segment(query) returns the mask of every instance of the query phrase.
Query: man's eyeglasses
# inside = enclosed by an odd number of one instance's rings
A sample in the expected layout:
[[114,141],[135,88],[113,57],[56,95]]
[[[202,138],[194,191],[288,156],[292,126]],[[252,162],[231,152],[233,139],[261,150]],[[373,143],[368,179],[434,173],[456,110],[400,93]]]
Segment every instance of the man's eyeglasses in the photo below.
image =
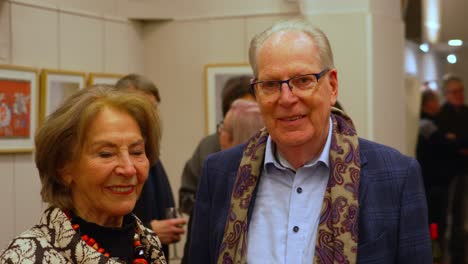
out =
[[275,98],[279,97],[281,90],[282,83],[286,83],[293,94],[297,96],[303,96],[308,94],[308,92],[314,89],[318,83],[319,79],[326,74],[330,69],[326,68],[318,73],[307,74],[295,76],[289,79],[285,80],[272,80],[258,81],[254,80],[251,84],[251,89],[253,93],[258,95],[263,96],[270,98]]

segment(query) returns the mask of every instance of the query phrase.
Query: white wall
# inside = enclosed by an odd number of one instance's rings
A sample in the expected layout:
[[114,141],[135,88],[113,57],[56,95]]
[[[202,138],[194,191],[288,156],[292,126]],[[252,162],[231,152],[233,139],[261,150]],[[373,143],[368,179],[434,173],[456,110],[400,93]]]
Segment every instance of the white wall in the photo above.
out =
[[[142,25],[119,17],[104,15],[114,13],[113,1],[92,1],[95,13],[80,11],[76,1],[60,1],[0,1],[0,63],[27,66],[39,68],[47,68],[80,71],[85,72],[105,72],[114,73],[143,72],[143,52]],[[0,154],[0,206],[2,213],[2,219],[0,223],[0,249],[5,247],[8,241],[37,222],[42,210],[42,204],[40,196],[40,183],[31,152],[24,154]],[[109,7],[108,13],[105,7]]]

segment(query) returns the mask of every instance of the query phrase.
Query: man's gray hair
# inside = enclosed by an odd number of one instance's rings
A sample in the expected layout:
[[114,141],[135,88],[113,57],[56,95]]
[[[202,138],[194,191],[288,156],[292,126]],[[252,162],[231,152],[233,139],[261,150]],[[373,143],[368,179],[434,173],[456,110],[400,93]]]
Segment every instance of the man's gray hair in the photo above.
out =
[[255,77],[258,77],[258,72],[256,59],[258,51],[267,39],[277,32],[288,31],[298,31],[309,35],[317,47],[319,51],[318,57],[317,58],[322,68],[334,68],[333,55],[329,41],[325,34],[319,29],[315,27],[308,21],[304,18],[298,18],[296,19],[281,21],[274,24],[272,26],[261,33],[254,36],[250,43],[249,54],[249,61]]

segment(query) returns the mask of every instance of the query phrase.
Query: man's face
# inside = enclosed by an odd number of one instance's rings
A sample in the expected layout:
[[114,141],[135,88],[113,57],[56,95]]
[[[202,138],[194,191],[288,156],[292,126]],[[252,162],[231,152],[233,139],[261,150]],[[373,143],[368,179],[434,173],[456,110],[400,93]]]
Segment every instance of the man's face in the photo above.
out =
[[232,130],[232,110],[229,110],[226,115],[223,122],[222,126],[220,126],[218,130],[219,136],[219,140],[221,148],[221,150],[224,150],[231,147],[232,145],[233,139],[231,134]]
[[[286,84],[282,84],[280,96],[275,99],[267,99],[258,92],[256,98],[261,110],[265,124],[272,138],[279,150],[309,148],[313,149],[316,155],[322,149],[328,135],[330,108],[336,101],[338,89],[337,74],[336,69],[331,69],[328,73],[321,77],[314,89],[300,97],[292,93]],[[309,36],[301,32],[277,32],[267,39],[257,54],[258,81],[271,80],[285,80],[295,76],[321,72],[323,68],[318,59],[318,49]]]
[[426,104],[425,108],[426,112],[432,115],[435,115],[439,113],[440,111],[440,106],[439,102],[437,98],[434,98],[426,102]]
[[462,83],[456,80],[454,80],[447,83],[446,96],[446,100],[451,104],[457,107],[462,106],[464,103],[464,88]]

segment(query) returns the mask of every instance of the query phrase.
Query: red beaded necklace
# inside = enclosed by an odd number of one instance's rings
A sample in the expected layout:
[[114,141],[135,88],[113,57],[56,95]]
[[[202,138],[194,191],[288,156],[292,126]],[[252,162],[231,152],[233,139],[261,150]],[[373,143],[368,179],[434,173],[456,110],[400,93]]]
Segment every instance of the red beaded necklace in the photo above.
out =
[[[133,264],[148,264],[147,260],[144,257],[144,247],[141,243],[139,233],[135,232],[133,240],[133,244],[135,253],[134,257]],[[103,248],[99,246],[99,245],[94,239],[90,237],[86,234],[82,234],[84,235],[81,235],[81,239],[85,242],[91,247],[100,253],[109,258],[110,258],[110,254]],[[80,234],[80,225],[78,224],[73,224],[71,215],[69,211],[64,211],[69,221],[72,222],[72,228],[78,233]]]

